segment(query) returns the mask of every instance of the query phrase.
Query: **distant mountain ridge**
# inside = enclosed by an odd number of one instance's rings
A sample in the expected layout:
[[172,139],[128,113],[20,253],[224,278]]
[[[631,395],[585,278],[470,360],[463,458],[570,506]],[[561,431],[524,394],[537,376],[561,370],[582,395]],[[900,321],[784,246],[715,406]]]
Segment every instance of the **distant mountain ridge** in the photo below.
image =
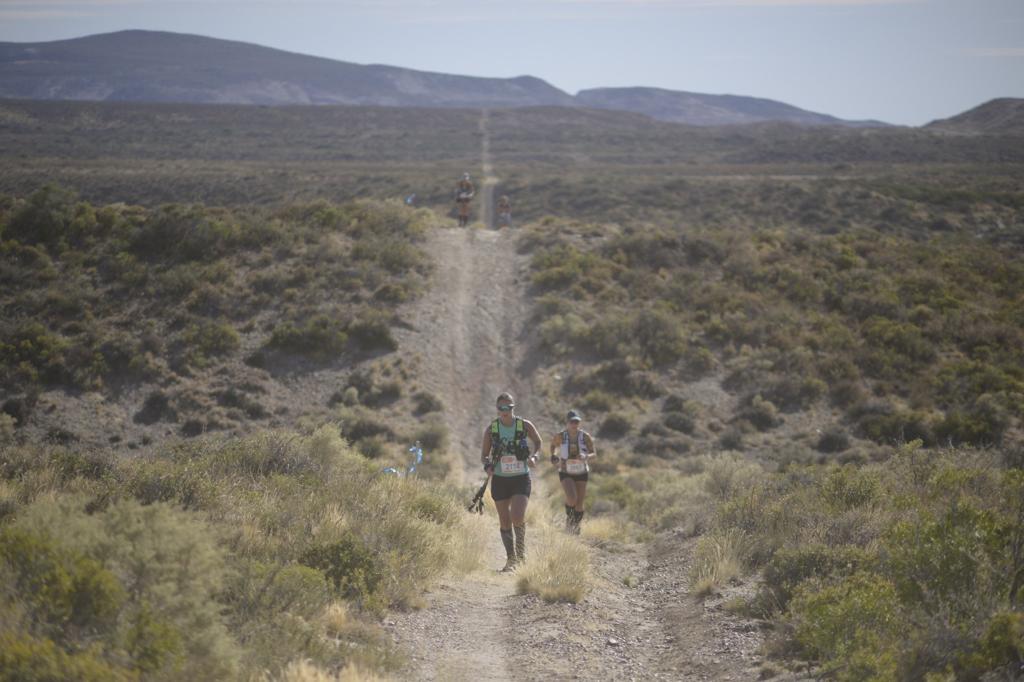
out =
[[930,122],[925,128],[960,133],[981,133],[1024,134],[1024,98],[998,98],[990,101],[950,118]]
[[829,115],[812,112],[774,100],[743,96],[702,94],[649,87],[629,87],[625,88],[600,88],[580,91],[576,96],[576,101],[586,107],[643,113],[657,120],[707,126],[758,123],[772,121],[786,122],[804,125],[840,125],[860,127],[884,126],[888,124],[877,121],[847,121]]
[[170,32],[130,30],[67,40],[38,43],[0,43],[0,98],[23,99],[178,102],[280,105],[289,104],[337,104],[412,107],[509,107],[542,106],[584,107],[635,112],[663,121],[705,126],[779,121],[804,125],[885,126],[877,121],[847,121],[772,100],[732,95],[711,95],[650,88],[603,88],[580,91],[575,97],[535,77],[487,78],[435,73],[384,65],[363,65],[300,54],[241,42]]
[[485,78],[441,74],[381,65],[361,65],[305,55],[244,43],[192,35],[145,31],[124,31],[69,40],[41,43],[0,43],[0,97],[7,98],[257,104],[332,104],[402,106],[488,107],[548,105],[573,106],[573,97],[537,78],[526,76],[509,79]]

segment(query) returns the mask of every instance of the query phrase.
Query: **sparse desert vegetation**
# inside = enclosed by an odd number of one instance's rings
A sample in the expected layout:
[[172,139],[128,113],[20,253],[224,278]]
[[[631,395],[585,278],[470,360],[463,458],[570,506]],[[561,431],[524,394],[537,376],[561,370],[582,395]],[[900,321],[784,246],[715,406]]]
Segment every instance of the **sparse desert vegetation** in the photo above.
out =
[[[3,102],[0,185],[0,585],[0,666],[16,678],[47,674],[84,679],[207,677],[306,679],[387,675],[403,663],[380,623],[385,612],[419,605],[418,587],[480,566],[482,520],[467,515],[447,475],[461,466],[450,410],[466,403],[421,381],[432,359],[402,345],[403,312],[444,281],[425,246],[446,220],[451,180],[479,163],[479,112],[219,107]],[[524,366],[544,430],[559,424],[567,406],[582,409],[598,444],[582,540],[562,536],[549,525],[561,508],[556,494],[531,504],[534,551],[517,579],[519,589],[560,606],[599,598],[602,578],[586,575],[601,553],[661,537],[694,543],[686,599],[711,599],[737,582],[754,586],[725,609],[771,626],[764,675],[805,664],[838,679],[974,679],[1011,674],[1024,658],[1021,456],[1024,439],[1024,202],[1019,137],[945,135],[922,130],[812,130],[773,125],[697,130],[604,112],[531,109],[490,112],[490,145],[502,192],[514,196],[517,253],[530,267],[516,286],[525,302]],[[428,449],[420,481],[375,475],[386,465],[402,465],[414,439]],[[634,590],[640,571],[616,576],[617,584]],[[398,201],[416,191],[417,208]]]
[[[0,222],[3,226],[4,288],[0,304],[7,313],[0,325],[0,377],[4,386],[4,412],[27,427],[43,393],[67,389],[113,397],[142,392],[132,421],[101,434],[68,426],[65,438],[101,444],[114,434],[134,447],[168,427],[189,435],[216,430],[245,431],[253,420],[274,426],[299,415],[275,396],[275,386],[284,377],[325,368],[354,369],[363,376],[352,402],[377,407],[397,399],[402,379],[391,364],[374,359],[397,348],[391,332],[397,304],[419,296],[433,267],[415,246],[433,224],[433,214],[382,202],[292,205],[271,211],[215,209],[196,205],[167,205],[150,209],[119,204],[95,207],[65,189],[49,185],[24,198],[7,201]],[[331,405],[325,399],[319,407],[322,418],[329,418]]]
[[454,495],[433,484],[381,475],[378,467],[354,451],[332,427],[310,433],[264,432],[237,441],[210,437],[163,448],[149,457],[124,460],[110,452],[77,450],[56,446],[3,447],[0,542],[2,671],[10,679],[63,678],[91,679],[254,678],[266,672],[276,676],[301,663],[329,669],[358,666],[368,670],[393,670],[402,660],[373,617],[383,609],[416,602],[422,589],[443,573],[473,570],[482,558],[474,527]]

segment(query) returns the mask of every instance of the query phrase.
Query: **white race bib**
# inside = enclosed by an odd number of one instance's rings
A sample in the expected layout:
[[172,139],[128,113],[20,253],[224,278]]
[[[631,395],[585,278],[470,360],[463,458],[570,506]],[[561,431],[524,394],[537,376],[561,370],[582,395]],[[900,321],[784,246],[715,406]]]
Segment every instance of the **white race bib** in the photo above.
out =
[[586,473],[586,463],[580,459],[568,459],[566,462],[566,471],[568,474],[575,475]]
[[500,469],[502,474],[521,474],[526,473],[526,462],[518,459],[515,456],[508,455],[500,457]]

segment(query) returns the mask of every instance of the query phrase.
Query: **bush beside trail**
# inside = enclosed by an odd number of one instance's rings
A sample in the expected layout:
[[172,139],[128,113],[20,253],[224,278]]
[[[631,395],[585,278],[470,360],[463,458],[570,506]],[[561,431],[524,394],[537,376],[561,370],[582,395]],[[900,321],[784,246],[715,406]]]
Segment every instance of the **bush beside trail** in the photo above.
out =
[[841,680],[923,679],[942,674],[952,679],[978,679],[990,673],[1012,677],[1024,661],[1024,593],[1024,477],[1020,469],[1008,467],[1003,454],[992,450],[924,450],[919,441],[900,448],[888,462],[864,466],[794,467],[785,473],[762,473],[722,497],[699,547],[693,578],[710,589],[736,575],[761,571],[760,592],[744,608],[773,622],[775,632],[769,654],[783,658],[800,657],[816,662],[824,673]]
[[[158,411],[147,402],[131,421],[117,425],[116,436],[130,446],[164,434],[157,422],[177,424],[185,436],[213,430],[248,431],[251,421],[275,419],[282,402],[271,395],[280,373],[311,372],[327,368],[371,370],[374,362],[398,348],[392,333],[398,305],[421,295],[433,266],[418,245],[436,222],[432,213],[386,202],[288,204],[274,208],[222,208],[200,205],[168,204],[150,208],[120,204],[95,206],[58,186],[47,186],[26,197],[0,201],[0,312],[0,405],[21,427],[33,422],[45,433],[45,410],[37,409],[40,394],[50,391],[73,395],[91,391],[118,402],[140,387],[150,387],[167,401]],[[301,410],[327,419],[328,404],[306,405]],[[108,434],[71,434],[95,444],[107,444]]]
[[482,559],[460,497],[439,485],[378,475],[379,467],[354,452],[333,426],[306,433],[266,432],[243,439],[201,439],[163,448],[158,457],[123,460],[110,453],[41,446],[4,447],[0,472],[0,573],[4,577],[0,591],[0,677],[31,678],[45,673],[87,679],[250,678],[283,673],[293,660],[334,670],[346,666],[387,672],[401,661],[376,622],[382,610],[417,603],[423,590],[444,574],[473,570]]
[[[1018,293],[1024,289],[1024,269],[1014,251],[960,232],[908,236],[880,225],[855,225],[835,234],[797,225],[775,228],[675,224],[668,218],[653,224],[606,224],[546,219],[532,225],[519,243],[532,251],[532,276],[540,348],[550,373],[571,377],[554,388],[564,402],[594,404],[593,418],[611,438],[622,438],[629,413],[651,414],[660,396],[706,377],[716,377],[740,405],[720,443],[741,448],[745,432],[770,432],[793,417],[834,408],[846,436],[883,445],[920,438],[927,447],[949,444],[983,446],[1024,441],[1024,322]],[[841,452],[850,448],[841,438],[820,442],[821,452]],[[678,424],[693,434],[696,424]],[[653,440],[645,450],[661,450]]]
[[792,463],[785,467],[729,452],[685,457],[675,466],[630,467],[629,456],[606,449],[588,497],[584,537],[600,544],[670,532],[669,538],[697,538],[689,576],[692,599],[731,593],[730,611],[771,624],[764,656],[788,667],[814,666],[818,672],[840,679],[1014,679],[1024,659],[1024,481],[1018,452],[1012,449],[926,448],[918,441],[887,449],[882,461],[859,465]]

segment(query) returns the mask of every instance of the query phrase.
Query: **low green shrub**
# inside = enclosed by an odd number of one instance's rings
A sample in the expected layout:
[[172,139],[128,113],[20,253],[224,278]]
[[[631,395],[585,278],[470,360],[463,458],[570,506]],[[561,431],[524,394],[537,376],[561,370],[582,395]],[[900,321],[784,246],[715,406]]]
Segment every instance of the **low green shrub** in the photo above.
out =
[[343,418],[343,435],[352,442],[375,436],[382,436],[390,440],[395,437],[395,433],[386,421],[367,413],[357,411]]
[[1000,445],[1007,430],[1013,421],[1007,411],[992,395],[986,394],[976,399],[968,410],[952,410],[934,425],[935,438],[940,442],[952,445],[970,445],[983,446]]
[[752,397],[747,405],[738,412],[737,418],[745,420],[751,424],[760,431],[766,431],[776,427],[782,424],[782,420],[775,405],[770,401],[763,398],[759,394]]
[[900,679],[900,642],[905,641],[904,616],[900,609],[895,586],[889,581],[874,574],[861,572],[852,575],[835,584],[813,588],[809,585],[797,589],[791,607],[796,640],[810,658],[820,661],[825,670],[839,680]]
[[232,387],[225,390],[217,392],[216,397],[218,404],[228,408],[240,410],[244,415],[250,419],[264,419],[270,416],[270,414],[259,401],[255,399],[246,393]]
[[878,443],[893,444],[919,440],[926,445],[936,444],[932,421],[928,415],[917,411],[890,411],[891,408],[884,407],[879,410],[862,410],[857,418],[857,425],[861,435]]
[[374,558],[367,548],[354,538],[343,538],[337,542],[327,545],[316,545],[309,548],[300,556],[299,561],[302,565],[319,570],[340,594],[348,598],[364,601],[372,598],[379,587],[382,579],[381,570],[376,564]]
[[[71,190],[50,184],[31,194],[25,202],[15,210],[8,221],[4,230],[5,238],[17,240],[25,244],[40,244],[48,246],[56,250],[62,241],[66,243],[76,235],[72,233],[83,231],[73,227],[78,213],[85,219],[91,208],[86,204],[78,204],[76,194]],[[94,215],[91,222],[95,223]]]
[[172,405],[170,395],[159,389],[146,396],[141,408],[132,419],[137,424],[155,424],[160,421],[176,422],[178,418],[177,412]]
[[227,211],[211,209],[196,205],[188,206],[169,204],[150,212],[132,236],[131,249],[140,257],[153,261],[191,261],[200,260],[209,261],[226,255],[231,249],[244,243],[241,238],[243,229]]
[[620,438],[630,432],[632,428],[632,421],[623,415],[613,414],[607,416],[600,425],[598,432],[599,436],[615,439]]
[[815,446],[818,451],[824,453],[838,453],[847,450],[851,444],[849,436],[845,430],[838,426],[834,426],[826,429],[821,433]]
[[574,377],[567,382],[566,387],[570,391],[586,393],[592,390],[602,390],[614,395],[625,397],[658,398],[663,394],[664,390],[652,373],[634,369],[627,360],[619,359],[602,363],[589,372],[578,377]]
[[361,349],[366,351],[381,350],[390,352],[398,349],[398,342],[392,335],[389,324],[385,317],[378,314],[364,313],[348,326],[348,333]]
[[414,433],[413,440],[420,442],[425,451],[435,453],[442,453],[448,450],[450,439],[449,430],[445,423],[440,421],[433,421],[420,427]]
[[6,680],[38,680],[42,681],[75,680],[81,682],[128,682],[138,679],[138,672],[103,659],[92,649],[69,653],[51,640],[26,634],[0,630],[0,677]]
[[672,430],[691,435],[694,433],[696,426],[695,419],[689,414],[681,412],[670,412],[664,415],[663,420],[664,425]]
[[639,348],[641,355],[655,365],[661,366],[675,364],[683,357],[687,349],[684,331],[677,318],[667,311],[655,307],[640,311],[633,322],[631,337]]
[[791,377],[787,376],[778,379],[771,384],[764,393],[764,397],[784,411],[793,411],[806,409],[827,394],[827,387],[825,383],[816,377]]
[[0,366],[4,373],[5,383],[16,385],[29,385],[37,383],[52,384],[67,380],[70,374],[65,364],[65,354],[69,346],[66,340],[52,333],[43,325],[37,322],[26,322],[13,329],[4,330],[0,342]]
[[790,602],[800,585],[806,581],[818,581],[814,584],[830,584],[864,570],[872,569],[877,560],[869,551],[855,547],[831,547],[813,544],[794,548],[783,548],[776,552],[764,568],[762,575],[763,579],[757,598],[757,603],[763,614],[770,615],[787,611]]
[[120,662],[122,643],[131,667],[144,674],[232,675],[237,669],[237,650],[219,618],[220,606],[216,600],[224,575],[224,559],[210,537],[206,526],[186,514],[158,504],[144,507],[133,501],[117,502],[88,517],[70,498],[58,501],[42,500],[30,505],[2,534],[0,558],[18,580],[18,598],[39,626],[38,634],[72,649],[90,641],[94,650],[112,662]]
[[419,391],[412,396],[415,406],[415,410],[414,414],[418,416],[433,412],[442,412],[444,409],[444,404],[438,397],[431,393],[424,391]]
[[123,606],[127,596],[122,584],[98,562],[77,552],[61,547],[49,538],[14,527],[0,531],[0,559],[9,572],[20,599],[36,620],[39,633],[62,643],[73,637],[74,629],[79,628],[89,633],[105,633],[115,626],[117,617]]
[[266,345],[271,349],[304,356],[316,360],[325,361],[342,353],[349,339],[344,325],[339,321],[325,315],[315,315],[301,324],[286,322],[276,326]]
[[357,452],[369,459],[374,460],[382,458],[388,451],[389,447],[389,441],[379,435],[374,435],[361,438],[354,441],[354,446]]
[[851,465],[830,468],[819,484],[821,500],[831,509],[842,511],[872,505],[878,502],[882,492],[882,485],[877,473],[858,468]]
[[201,369],[208,367],[214,358],[230,354],[238,350],[240,346],[240,338],[236,330],[229,324],[225,322],[204,321],[189,326],[182,335],[182,340],[185,346],[184,354],[185,360],[190,366]]
[[730,426],[720,435],[717,441],[719,446],[724,450],[739,451],[743,450],[745,441],[744,439],[746,430],[738,426]]
[[[13,502],[0,530],[0,614],[0,642],[15,642],[0,651],[0,677],[52,670],[78,678],[229,679],[270,674],[300,656],[326,669],[356,662],[382,673],[401,662],[389,638],[374,622],[388,605],[409,606],[443,573],[472,570],[480,564],[479,529],[452,491],[420,479],[379,476],[379,468],[354,452],[333,426],[308,433],[265,432],[242,440],[208,437],[161,449],[155,457],[105,458],[67,448],[6,446],[0,464],[2,500]],[[346,618],[328,618],[330,608],[343,610],[350,605]],[[61,660],[51,644],[77,658]],[[93,676],[85,666],[95,663],[101,672]]]
[[615,406],[616,402],[614,397],[610,392],[600,389],[594,389],[587,392],[582,398],[580,402],[581,406],[589,410],[604,412],[610,411]]
[[826,673],[841,679],[923,679],[936,673],[969,680],[1004,669],[1014,662],[1013,625],[1002,615],[1015,609],[1024,580],[1024,557],[1018,550],[1024,537],[1024,479],[1017,470],[1000,468],[1001,456],[991,451],[928,451],[917,441],[902,447],[886,462],[859,466],[791,467],[783,473],[759,476],[750,484],[736,488],[718,508],[713,524],[717,529],[744,533],[746,566],[764,566],[763,582],[755,605],[762,614],[781,623],[800,655],[817,661]]

